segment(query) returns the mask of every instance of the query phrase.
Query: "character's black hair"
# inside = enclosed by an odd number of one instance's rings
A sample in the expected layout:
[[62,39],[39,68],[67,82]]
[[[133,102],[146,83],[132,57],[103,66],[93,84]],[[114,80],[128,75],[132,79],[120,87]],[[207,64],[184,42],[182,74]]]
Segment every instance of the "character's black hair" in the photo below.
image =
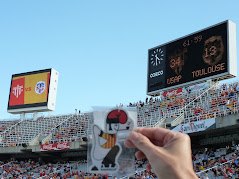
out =
[[108,118],[106,119],[106,123],[109,124],[109,130],[112,130],[111,125],[113,123],[119,123],[119,117],[117,118]]

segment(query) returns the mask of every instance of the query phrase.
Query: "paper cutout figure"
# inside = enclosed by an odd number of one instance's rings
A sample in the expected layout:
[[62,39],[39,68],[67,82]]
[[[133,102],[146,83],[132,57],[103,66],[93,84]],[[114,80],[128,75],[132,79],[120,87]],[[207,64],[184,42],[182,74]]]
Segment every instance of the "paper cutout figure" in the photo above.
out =
[[120,133],[132,130],[134,126],[134,122],[130,119],[125,111],[121,109],[115,109],[108,113],[108,114],[105,121],[104,120],[105,126],[105,131],[104,131],[97,125],[93,125],[92,129],[93,135],[92,148],[91,153],[91,157],[93,165],[94,166],[90,167],[90,172],[95,173],[115,173],[119,170],[119,166],[118,159],[121,153],[122,149],[122,148],[119,142],[120,138]]

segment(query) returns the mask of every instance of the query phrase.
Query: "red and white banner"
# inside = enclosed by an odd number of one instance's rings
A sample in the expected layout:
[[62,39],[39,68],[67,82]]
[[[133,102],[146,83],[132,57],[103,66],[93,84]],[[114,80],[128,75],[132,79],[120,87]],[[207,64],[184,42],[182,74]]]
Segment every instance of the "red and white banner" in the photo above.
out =
[[70,143],[68,142],[64,142],[66,143],[61,143],[47,144],[42,144],[41,147],[41,151],[46,151],[59,150],[70,149]]
[[163,93],[164,98],[165,97],[168,96],[169,97],[174,95],[178,96],[176,95],[182,95],[182,88],[179,88],[179,89],[166,92]]

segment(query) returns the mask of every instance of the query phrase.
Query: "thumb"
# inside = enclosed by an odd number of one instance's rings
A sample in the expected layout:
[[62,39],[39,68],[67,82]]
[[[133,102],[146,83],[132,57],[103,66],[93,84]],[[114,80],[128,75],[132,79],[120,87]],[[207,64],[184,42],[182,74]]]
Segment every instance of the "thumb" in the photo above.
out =
[[131,131],[129,138],[130,140],[135,146],[137,148],[143,152],[149,160],[153,157],[152,155],[156,149],[156,146],[145,136],[140,133],[133,131]]

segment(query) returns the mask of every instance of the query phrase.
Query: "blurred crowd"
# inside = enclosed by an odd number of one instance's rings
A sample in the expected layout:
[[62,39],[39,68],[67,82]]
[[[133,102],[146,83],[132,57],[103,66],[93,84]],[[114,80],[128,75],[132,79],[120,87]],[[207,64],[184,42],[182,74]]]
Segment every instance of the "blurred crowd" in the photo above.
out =
[[239,158],[239,154],[238,145],[234,147],[226,147],[223,152],[219,151],[223,149],[204,149],[198,150],[193,152],[192,157],[194,165],[194,169],[200,178],[202,178],[206,179],[214,177],[229,178],[239,178],[239,162],[238,164]]
[[[191,119],[190,121],[203,120],[215,117],[223,116],[239,112],[238,98],[239,90],[238,83],[233,83],[231,84],[224,84],[217,88],[210,89],[207,93],[210,97],[206,96],[204,100],[208,100],[208,104],[202,105],[203,98],[197,98],[202,91],[193,92],[188,91],[179,95],[173,94],[169,96],[151,97],[135,103],[129,103],[128,107],[135,107],[145,115],[137,121],[140,127],[144,120],[145,116],[149,117],[155,112],[159,112],[162,117],[177,117],[175,116],[169,116],[169,114],[176,114],[171,111],[176,111],[187,105],[194,100],[195,104],[193,108],[190,108],[188,115]],[[0,178],[14,178],[33,179],[38,178],[47,179],[54,178],[58,179],[75,178],[97,178],[101,179],[108,178],[114,178],[111,176],[100,174],[99,175],[87,173],[86,170],[81,170],[79,166],[86,164],[86,161],[78,161],[73,164],[78,166],[76,169],[73,165],[66,161],[59,161],[56,163],[45,163],[41,160],[35,161],[30,160],[24,161],[10,160],[12,161],[0,161]],[[192,158],[194,165],[194,169],[198,176],[205,179],[219,176],[225,178],[239,178],[239,166],[238,162],[239,152],[238,144],[237,146],[226,148],[226,153],[219,155],[220,149],[210,149],[194,150],[192,154]],[[86,141],[87,135],[87,131],[86,129],[88,116],[79,117],[86,114],[79,114],[72,118],[70,122],[59,125],[52,124],[51,128],[47,132],[53,134],[51,140],[47,141],[46,144],[51,143],[82,141]],[[134,178],[156,178],[152,170],[148,171],[144,169],[147,162],[146,160],[135,160],[135,174]],[[0,125],[0,133],[18,123],[18,121],[5,122],[1,120]],[[17,134],[21,132],[16,130]],[[123,103],[118,106],[123,106]]]

